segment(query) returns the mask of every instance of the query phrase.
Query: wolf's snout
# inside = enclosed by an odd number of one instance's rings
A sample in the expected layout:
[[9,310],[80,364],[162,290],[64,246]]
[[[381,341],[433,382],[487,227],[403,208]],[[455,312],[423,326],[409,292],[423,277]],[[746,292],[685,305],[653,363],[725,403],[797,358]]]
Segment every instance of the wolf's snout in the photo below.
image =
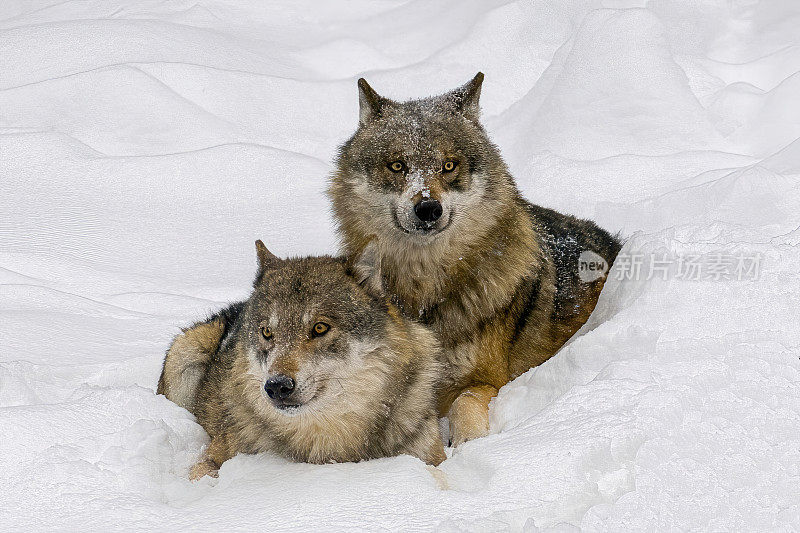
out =
[[290,396],[295,390],[295,381],[291,378],[283,374],[279,374],[267,380],[264,386],[266,392],[270,399],[275,400],[284,400]]
[[414,206],[414,213],[418,219],[427,224],[432,224],[438,220],[443,214],[443,209],[441,204],[438,200],[430,199],[423,199]]

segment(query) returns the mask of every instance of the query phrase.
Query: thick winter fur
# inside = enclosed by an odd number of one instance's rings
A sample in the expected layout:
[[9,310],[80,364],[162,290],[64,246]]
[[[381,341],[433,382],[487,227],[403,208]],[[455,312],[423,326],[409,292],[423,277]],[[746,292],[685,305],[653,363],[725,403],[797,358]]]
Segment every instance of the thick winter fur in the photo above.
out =
[[[191,471],[192,479],[214,473],[224,461],[238,453],[272,452],[297,461],[317,463],[354,461],[409,453],[435,466],[444,459],[436,407],[436,381],[441,372],[438,343],[428,329],[403,317],[382,293],[375,249],[369,246],[349,270],[344,260],[325,256],[280,261],[259,244],[259,270],[250,299],[223,311],[179,335],[167,353],[158,391],[191,411],[212,438],[204,457]],[[295,389],[285,398],[271,397],[265,390],[265,383],[277,376],[292,378]]]
[[198,385],[206,375],[210,364],[215,360],[213,356],[218,351],[224,332],[230,331],[244,304],[238,303],[220,311],[207,320],[196,323],[175,337],[166,355],[157,388],[157,394],[162,394],[178,405],[193,412]]
[[[620,242],[590,221],[582,220],[531,204],[521,196],[496,146],[491,142],[479,121],[478,103],[483,75],[479,73],[471,82],[445,95],[400,103],[380,96],[363,80],[359,80],[360,112],[358,131],[341,148],[329,191],[346,255],[357,258],[369,242],[376,242],[384,286],[404,315],[421,320],[433,329],[444,348],[446,368],[439,400],[440,413],[449,415],[455,445],[488,432],[488,404],[499,388],[518,375],[548,359],[583,325],[593,310],[606,277],[585,284],[578,276],[578,255],[587,249],[601,255],[610,266],[619,251]],[[414,206],[424,200],[441,202],[441,217],[432,224],[423,224],[414,214]]]

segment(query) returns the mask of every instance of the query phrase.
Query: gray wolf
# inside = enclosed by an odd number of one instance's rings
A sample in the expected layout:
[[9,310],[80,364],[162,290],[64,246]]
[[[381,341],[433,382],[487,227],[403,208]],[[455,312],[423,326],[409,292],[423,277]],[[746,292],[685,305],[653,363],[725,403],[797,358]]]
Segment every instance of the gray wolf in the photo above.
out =
[[428,329],[402,316],[383,293],[375,246],[368,247],[348,266],[344,259],[325,256],[280,260],[257,241],[259,267],[250,298],[233,305],[180,334],[166,354],[157,392],[191,411],[212,438],[206,452],[189,474],[192,479],[215,473],[223,462],[237,453],[272,452],[293,460],[315,463],[344,462],[404,454],[415,456],[434,466],[445,458],[439,430],[436,402],[436,385],[441,373],[438,342]]
[[356,259],[371,241],[377,244],[382,284],[402,313],[431,327],[443,347],[446,362],[438,402],[440,413],[449,417],[452,442],[456,445],[488,433],[488,403],[507,382],[551,357],[589,318],[605,281],[605,274],[585,283],[578,275],[579,255],[590,250],[611,265],[621,246],[619,240],[593,223],[532,204],[522,197],[497,147],[490,140],[479,119],[479,99],[484,74],[478,73],[470,82],[444,95],[402,102],[380,96],[363,78],[358,81],[360,110],[357,132],[341,146],[329,190],[345,256]]

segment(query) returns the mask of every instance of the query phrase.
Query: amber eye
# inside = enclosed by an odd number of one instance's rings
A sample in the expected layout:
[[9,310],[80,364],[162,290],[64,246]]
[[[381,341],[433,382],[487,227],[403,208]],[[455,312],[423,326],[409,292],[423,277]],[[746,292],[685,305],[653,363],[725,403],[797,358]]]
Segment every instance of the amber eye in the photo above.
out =
[[330,327],[329,325],[323,322],[317,322],[313,327],[312,334],[314,337],[318,337],[324,335],[329,331]]
[[398,160],[399,161],[395,161],[388,164],[388,167],[391,171],[396,173],[401,172],[404,170],[405,166],[403,162]]
[[267,340],[271,340],[274,336],[270,329],[266,326],[261,326],[260,328],[260,332],[263,338]]
[[456,162],[452,161],[446,161],[443,166],[443,172],[451,172],[455,169],[456,165]]

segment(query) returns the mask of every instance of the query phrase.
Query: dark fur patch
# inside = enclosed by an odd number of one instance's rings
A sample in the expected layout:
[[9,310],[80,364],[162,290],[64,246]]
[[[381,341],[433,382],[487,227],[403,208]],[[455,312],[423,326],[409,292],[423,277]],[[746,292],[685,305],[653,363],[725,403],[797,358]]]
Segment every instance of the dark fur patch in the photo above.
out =
[[531,317],[536,306],[539,295],[541,284],[541,279],[537,277],[524,278],[515,300],[523,302],[517,316],[514,326],[514,333],[511,339],[512,344],[518,340],[520,334],[526,327]]
[[594,303],[589,295],[594,290],[592,286],[580,280],[577,269],[580,253],[589,250],[602,256],[611,265],[619,252],[621,245],[614,237],[591,221],[561,214],[551,209],[529,204],[529,212],[532,220],[542,228],[542,242],[552,258],[556,272],[556,296],[553,307],[553,318],[557,320],[570,318],[582,314],[582,306],[589,304],[593,309]]

